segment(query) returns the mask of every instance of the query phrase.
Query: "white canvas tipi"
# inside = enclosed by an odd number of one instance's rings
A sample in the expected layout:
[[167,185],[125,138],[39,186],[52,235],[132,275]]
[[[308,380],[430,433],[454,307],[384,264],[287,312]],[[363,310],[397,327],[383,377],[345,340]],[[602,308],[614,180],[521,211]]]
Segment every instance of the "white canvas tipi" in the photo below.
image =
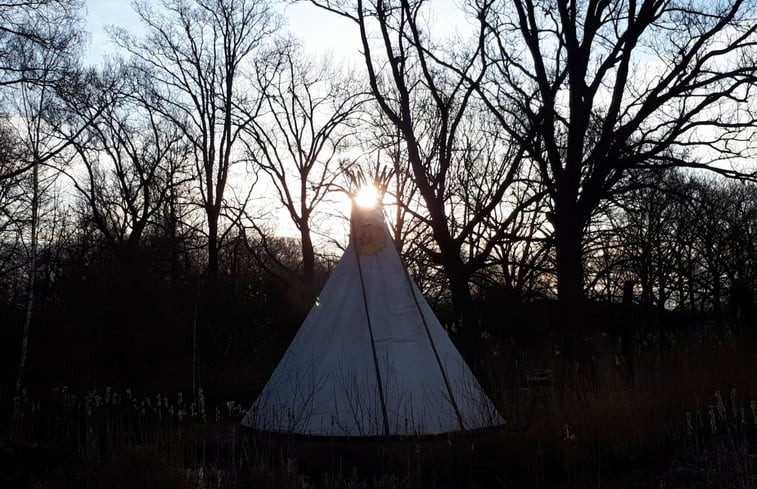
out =
[[243,425],[260,431],[328,436],[386,436],[427,435],[480,429],[500,425],[503,421],[443,329],[418,288],[408,275],[388,233],[380,206],[366,209],[353,204],[350,245],[327,282],[315,304],[261,393],[242,421]]

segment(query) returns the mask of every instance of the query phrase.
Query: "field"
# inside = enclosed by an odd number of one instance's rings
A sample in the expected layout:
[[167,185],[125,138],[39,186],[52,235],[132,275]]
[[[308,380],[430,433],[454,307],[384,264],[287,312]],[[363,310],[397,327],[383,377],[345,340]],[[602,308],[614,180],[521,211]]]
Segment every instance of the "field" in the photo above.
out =
[[669,335],[662,341],[654,335],[638,338],[631,353],[609,335],[596,340],[592,367],[566,372],[558,368],[559,356],[552,352],[522,352],[513,347],[494,347],[483,359],[478,374],[507,422],[505,429],[481,440],[449,441],[447,449],[413,440],[365,449],[356,467],[350,449],[329,454],[332,463],[315,467],[305,455],[241,430],[238,423],[251,400],[206,399],[202,392],[145,395],[135,388],[119,392],[107,388],[78,394],[63,386],[36,400],[27,396],[16,400],[23,416],[7,425],[8,438],[0,446],[0,487],[154,488],[364,488],[497,487],[508,488],[577,487],[586,488],[746,488],[757,487],[757,380],[753,350],[727,330],[719,334]]

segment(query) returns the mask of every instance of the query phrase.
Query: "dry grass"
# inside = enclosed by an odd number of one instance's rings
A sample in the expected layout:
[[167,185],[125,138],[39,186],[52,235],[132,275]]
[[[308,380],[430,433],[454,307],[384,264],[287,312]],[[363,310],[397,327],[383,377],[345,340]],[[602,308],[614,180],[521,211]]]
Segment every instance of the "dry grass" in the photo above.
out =
[[[757,456],[757,414],[751,415],[757,396],[757,371],[754,358],[748,358],[742,346],[732,338],[675,338],[663,348],[653,336],[640,343],[629,360],[624,358],[619,347],[608,340],[595,352],[593,373],[578,371],[552,376],[549,382],[528,383],[528,367],[509,374],[522,378],[521,384],[497,391],[496,403],[509,423],[503,464],[510,460],[516,473],[519,466],[528,486],[533,487],[558,480],[577,487],[613,487],[614,480],[624,487],[632,480],[651,482],[692,478],[711,485],[712,471],[737,475],[742,482],[738,487],[757,487],[755,460]],[[701,469],[702,461],[716,457],[721,463]],[[507,376],[502,372],[491,375],[495,378]]]
[[[608,338],[597,348],[591,375],[579,370],[556,376],[555,356],[546,355],[508,364],[506,351],[490,358],[488,372],[494,400],[508,423],[507,428],[488,448],[477,447],[478,463],[453,467],[419,448],[375,471],[336,464],[324,471],[309,468],[289,454],[238,433],[241,406],[234,402],[206,408],[204,398],[193,404],[179,396],[140,398],[129,392],[92,391],[82,396],[58,388],[45,403],[19,398],[25,413],[14,434],[18,444],[6,446],[6,460],[26,448],[30,452],[19,456],[39,460],[20,471],[6,468],[0,470],[0,487],[143,487],[215,489],[256,487],[289,488],[533,487],[757,487],[757,378],[754,358],[747,357],[742,345],[727,334],[724,338],[674,338],[663,347],[653,336],[640,341],[631,358],[624,358],[618,345]],[[535,364],[543,369],[533,376]]]

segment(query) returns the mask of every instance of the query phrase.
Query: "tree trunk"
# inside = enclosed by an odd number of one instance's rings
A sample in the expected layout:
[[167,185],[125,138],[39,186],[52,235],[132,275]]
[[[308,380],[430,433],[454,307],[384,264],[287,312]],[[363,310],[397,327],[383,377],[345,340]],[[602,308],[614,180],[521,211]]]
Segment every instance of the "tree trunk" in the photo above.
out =
[[[193,343],[195,335],[197,339],[197,345],[210,341],[216,341],[215,334],[217,330],[220,307],[220,296],[218,274],[219,264],[218,225],[219,214],[217,208],[210,208],[207,213],[208,221],[208,259],[206,284],[200,299],[198,324],[193,325]],[[202,375],[203,366],[199,355],[196,359],[195,372],[195,378],[199,379]],[[202,358],[202,361],[208,361],[207,355]]]
[[200,374],[198,332],[198,309],[200,301],[200,293],[199,278],[196,285],[196,291],[194,300],[194,304],[192,320],[192,379],[193,399],[198,403],[198,392],[201,387]]
[[717,267],[712,265],[712,299],[713,315],[718,324],[721,328],[722,332],[723,319],[721,303],[722,290],[722,286]]
[[207,278],[208,294],[212,297],[215,292],[217,284],[219,263],[218,258],[219,251],[218,246],[218,226],[219,214],[218,210],[214,208],[210,208],[207,212],[208,222],[208,255]]
[[175,291],[178,287],[179,275],[180,270],[179,263],[179,245],[177,227],[178,220],[176,206],[176,198],[173,184],[169,187],[168,206],[168,221],[166,224],[166,237],[169,248],[170,270],[170,281]]
[[561,345],[561,352],[566,366],[580,360],[578,348],[584,328],[585,316],[584,305],[584,280],[582,239],[583,235],[583,222],[577,217],[575,212],[558,213],[555,222],[556,269],[557,273],[558,307],[559,316],[558,325],[560,329]]
[[29,274],[27,288],[27,299],[25,315],[23,326],[21,346],[17,375],[15,386],[15,392],[11,422],[11,440],[15,437],[17,425],[22,416],[20,400],[22,396],[27,362],[32,318],[35,296],[35,288],[37,261],[38,221],[39,193],[39,166],[36,162],[33,166],[32,179],[31,224]]
[[312,241],[308,221],[304,219],[300,227],[301,231],[301,248],[303,263],[303,280],[307,288],[313,282],[315,265],[315,255]]
[[453,305],[455,322],[461,323],[459,334],[460,342],[459,347],[468,358],[465,360],[471,360],[471,355],[478,350],[478,342],[480,338],[480,327],[468,281],[469,278],[464,269],[464,265],[457,254],[444,259],[443,267],[449,281]]

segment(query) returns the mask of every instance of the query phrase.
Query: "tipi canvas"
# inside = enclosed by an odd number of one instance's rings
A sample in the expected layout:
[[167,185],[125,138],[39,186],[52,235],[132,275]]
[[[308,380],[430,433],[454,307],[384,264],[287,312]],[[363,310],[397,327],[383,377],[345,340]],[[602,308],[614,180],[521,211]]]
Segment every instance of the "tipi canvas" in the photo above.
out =
[[388,233],[380,206],[365,209],[353,204],[350,244],[288,349],[259,396],[242,421],[243,425],[260,431],[325,436],[418,436],[482,429],[500,425],[503,421],[452,343],[418,288],[408,275]]

